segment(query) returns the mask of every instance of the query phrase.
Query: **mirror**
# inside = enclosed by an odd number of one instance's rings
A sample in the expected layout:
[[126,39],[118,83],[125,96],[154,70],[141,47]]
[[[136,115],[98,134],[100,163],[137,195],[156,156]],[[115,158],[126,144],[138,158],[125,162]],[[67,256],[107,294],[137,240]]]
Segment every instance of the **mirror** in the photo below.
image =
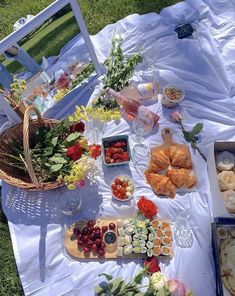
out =
[[96,57],[79,8],[76,0],[57,0],[55,2],[25,24],[6,38],[0,44],[0,87],[9,94],[12,89],[12,83],[14,82],[13,87],[19,88],[18,80],[26,80],[26,87],[21,88],[21,98],[25,105],[35,104],[39,109],[43,113],[54,106],[57,102],[65,99],[68,95],[72,96],[76,95],[88,85],[102,73],[102,69]]

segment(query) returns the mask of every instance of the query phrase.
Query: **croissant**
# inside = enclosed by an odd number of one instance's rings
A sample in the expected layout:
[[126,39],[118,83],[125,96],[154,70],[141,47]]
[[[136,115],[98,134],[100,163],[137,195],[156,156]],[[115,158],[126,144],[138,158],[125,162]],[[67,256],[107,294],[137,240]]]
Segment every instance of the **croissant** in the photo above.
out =
[[170,149],[170,155],[171,165],[174,167],[178,167],[182,168],[191,169],[192,167],[192,162],[189,150],[187,146],[171,146]]
[[163,195],[168,196],[172,198],[174,198],[176,192],[176,188],[169,178],[166,176],[157,174],[147,171],[146,170],[145,175],[146,177],[148,182],[151,186],[154,192],[158,195]]
[[172,183],[178,188],[189,188],[193,187],[196,183],[196,178],[195,176],[191,174],[191,171],[183,168],[179,169],[172,169],[167,172],[167,177],[169,177]]
[[163,149],[161,150],[153,148],[151,151],[151,157],[148,169],[148,171],[153,172],[157,172],[161,170],[167,169],[170,164],[169,153],[169,149]]

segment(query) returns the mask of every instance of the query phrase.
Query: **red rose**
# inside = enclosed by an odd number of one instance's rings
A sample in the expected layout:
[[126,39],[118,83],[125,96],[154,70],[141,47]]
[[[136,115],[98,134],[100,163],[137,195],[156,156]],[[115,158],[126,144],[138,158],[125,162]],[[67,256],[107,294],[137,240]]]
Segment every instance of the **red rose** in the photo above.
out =
[[83,133],[85,129],[85,124],[81,121],[78,123],[76,123],[71,126],[70,127],[70,132],[78,132]]
[[161,271],[159,265],[157,258],[153,256],[154,257],[147,258],[144,262],[144,266],[148,266],[148,271],[149,273],[153,273],[156,272]]
[[151,219],[157,214],[157,208],[155,204],[149,200],[142,196],[139,200],[137,204],[137,205],[139,209],[146,218]]
[[89,148],[90,153],[91,157],[95,158],[95,159],[101,155],[101,145],[97,144],[92,144],[94,145],[90,145]]
[[75,144],[77,145],[74,145],[70,147],[67,148],[67,152],[66,153],[67,157],[68,157],[73,160],[75,161],[81,158],[81,156],[83,152],[83,151],[79,144]]
[[59,89],[64,89],[68,88],[70,83],[69,80],[68,76],[64,73],[65,74],[61,74],[57,82],[56,83],[56,88]]

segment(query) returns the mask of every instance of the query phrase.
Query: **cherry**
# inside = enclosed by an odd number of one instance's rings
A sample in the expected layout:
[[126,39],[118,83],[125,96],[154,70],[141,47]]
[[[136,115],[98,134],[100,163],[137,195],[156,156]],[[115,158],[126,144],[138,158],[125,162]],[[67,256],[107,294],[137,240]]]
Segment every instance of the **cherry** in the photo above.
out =
[[87,235],[89,231],[88,227],[84,227],[82,230],[82,234],[85,235]]
[[98,256],[103,257],[105,255],[105,251],[103,249],[99,249],[101,250],[98,250],[97,254],[98,252]]
[[95,221],[91,220],[90,219],[87,223],[87,226],[90,227],[94,227],[95,223]]
[[83,246],[84,243],[82,242],[84,241],[78,240],[77,243],[78,246]]
[[108,230],[108,226],[102,226],[102,233],[104,233]]
[[114,223],[110,223],[109,225],[109,229],[112,230],[113,230],[117,227],[116,226]]
[[97,251],[97,245],[94,243],[93,243],[91,248],[92,248],[93,251]]
[[76,226],[73,230],[73,235],[77,236],[78,234],[79,236],[80,232],[79,228],[76,228]]
[[83,250],[85,254],[89,254],[91,250],[89,247],[84,247]]

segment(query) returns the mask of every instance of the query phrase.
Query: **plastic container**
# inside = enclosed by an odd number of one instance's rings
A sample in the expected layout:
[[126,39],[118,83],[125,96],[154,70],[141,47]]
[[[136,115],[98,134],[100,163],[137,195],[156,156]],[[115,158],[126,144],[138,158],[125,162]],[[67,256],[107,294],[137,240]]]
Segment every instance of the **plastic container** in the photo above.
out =
[[[131,156],[129,144],[129,139],[128,135],[117,135],[119,136],[115,136],[102,138],[102,158],[105,165],[108,166],[112,167],[113,166],[117,166],[129,164],[129,162],[131,158]],[[118,141],[122,141],[120,140],[125,140],[127,143],[127,151],[129,156],[129,160],[127,161],[120,162],[114,163],[106,163],[105,160],[106,155],[105,154],[105,145],[106,143],[111,144],[113,142]]]
[[[183,90],[176,86],[172,85],[166,85],[163,90],[163,96],[161,102],[165,107],[172,108],[178,105],[183,100],[185,96],[185,92]],[[181,94],[178,99],[169,98],[171,97],[167,96],[167,93],[166,93],[168,89],[173,89],[178,90],[182,93]]]

